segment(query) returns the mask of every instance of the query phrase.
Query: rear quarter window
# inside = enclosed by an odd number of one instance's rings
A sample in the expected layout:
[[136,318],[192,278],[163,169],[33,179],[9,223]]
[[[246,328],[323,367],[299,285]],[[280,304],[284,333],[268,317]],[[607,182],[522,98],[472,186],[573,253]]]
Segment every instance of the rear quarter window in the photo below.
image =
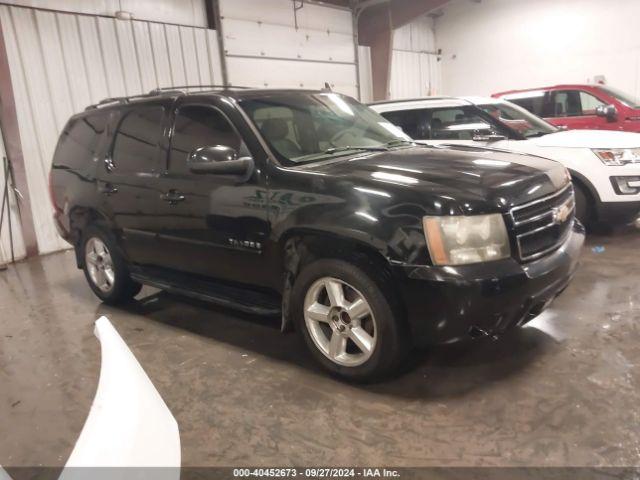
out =
[[89,164],[95,156],[99,154],[99,150],[101,147],[101,141],[104,135],[107,123],[107,116],[101,113],[83,116],[70,120],[63,131],[60,137],[54,158],[54,164],[72,169],[78,169],[85,165]]
[[163,136],[163,122],[165,111],[161,105],[146,105],[122,111],[114,141],[112,155],[112,159],[116,169],[120,173],[149,173],[154,171],[157,166],[158,158],[158,148]]

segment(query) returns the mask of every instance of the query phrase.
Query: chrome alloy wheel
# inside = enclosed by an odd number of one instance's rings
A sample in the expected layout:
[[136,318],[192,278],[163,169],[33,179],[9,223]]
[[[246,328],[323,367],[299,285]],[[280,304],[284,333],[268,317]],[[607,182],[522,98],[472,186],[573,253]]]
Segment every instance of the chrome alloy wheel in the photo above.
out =
[[90,278],[94,285],[104,293],[108,293],[113,289],[115,278],[115,272],[111,255],[107,247],[102,240],[96,237],[91,237],[87,242],[85,248],[85,260]]
[[307,292],[304,303],[304,317],[306,327],[313,341],[319,350],[328,358],[335,363],[344,366],[354,367],[365,363],[371,356],[375,348],[377,339],[376,322],[371,307],[362,294],[353,287],[339,279],[330,277],[322,277],[313,283]]

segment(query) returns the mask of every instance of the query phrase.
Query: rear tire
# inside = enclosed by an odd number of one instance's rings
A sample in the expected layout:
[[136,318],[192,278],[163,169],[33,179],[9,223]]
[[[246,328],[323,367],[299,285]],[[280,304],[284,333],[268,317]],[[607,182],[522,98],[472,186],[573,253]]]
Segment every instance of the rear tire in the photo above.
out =
[[132,280],[125,261],[121,254],[112,235],[95,226],[89,226],[84,232],[80,247],[80,253],[83,260],[83,269],[88,283],[95,295],[107,304],[117,304],[127,302],[140,292],[142,285]]
[[292,291],[292,310],[296,327],[314,358],[328,371],[345,379],[361,382],[369,382],[384,378],[399,368],[411,349],[407,328],[398,308],[394,307],[391,291],[373,279],[382,277],[345,261],[332,259],[320,259],[306,266],[297,278]]

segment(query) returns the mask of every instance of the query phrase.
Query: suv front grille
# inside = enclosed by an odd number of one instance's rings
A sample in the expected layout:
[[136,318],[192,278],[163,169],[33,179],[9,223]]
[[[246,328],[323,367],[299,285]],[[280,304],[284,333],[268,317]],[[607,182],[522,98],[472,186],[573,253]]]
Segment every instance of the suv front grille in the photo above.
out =
[[540,257],[558,248],[564,241],[569,234],[575,213],[575,200],[572,186],[569,184],[561,190],[553,194],[513,208],[509,212],[514,230],[518,256],[521,261],[529,261]]

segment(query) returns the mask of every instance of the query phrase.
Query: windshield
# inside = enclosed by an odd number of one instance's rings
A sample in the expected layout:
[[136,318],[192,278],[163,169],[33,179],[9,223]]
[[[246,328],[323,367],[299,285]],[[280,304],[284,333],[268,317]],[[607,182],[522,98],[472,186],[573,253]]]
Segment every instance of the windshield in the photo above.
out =
[[516,105],[504,102],[500,102],[476,106],[481,110],[490,115],[497,121],[526,138],[540,136],[558,131],[558,129],[540,118],[532,114],[526,110]]
[[636,96],[621,91],[615,88],[608,86],[599,86],[603,91],[615,98],[624,104],[632,108],[640,108],[638,100]]
[[293,92],[285,94],[266,94],[261,98],[240,100],[241,106],[249,116],[271,148],[284,164],[295,164],[318,160],[370,150],[374,151],[412,144],[412,140],[398,128],[370,109],[349,97],[330,92],[322,93]]

